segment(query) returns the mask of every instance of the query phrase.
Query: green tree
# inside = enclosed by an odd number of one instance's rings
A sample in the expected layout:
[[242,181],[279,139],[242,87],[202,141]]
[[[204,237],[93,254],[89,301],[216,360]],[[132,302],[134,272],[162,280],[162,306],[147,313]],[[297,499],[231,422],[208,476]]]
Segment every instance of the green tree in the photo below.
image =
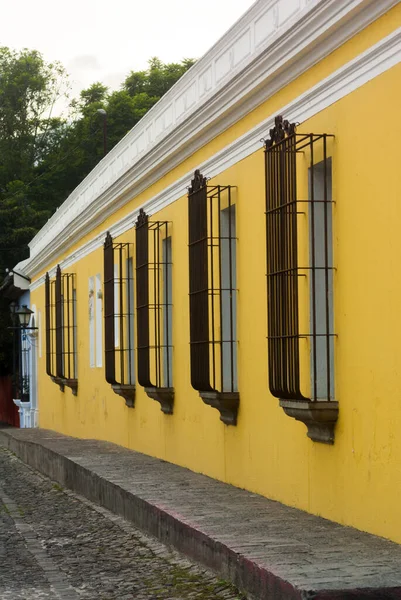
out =
[[149,69],[145,71],[131,72],[122,85],[122,89],[110,93],[105,85],[97,82],[81,92],[79,97],[71,103],[75,119],[68,126],[67,136],[60,135],[61,144],[55,144],[54,152],[49,154],[37,169],[41,175],[41,179],[35,190],[35,202],[41,202],[56,207],[63,201],[103,157],[103,118],[97,111],[102,108],[107,114],[107,144],[108,150],[112,149],[148,111],[162,96],[196,61],[186,58],[182,62],[165,64],[157,58],[149,60]]
[[[0,283],[6,270],[28,256],[28,243],[55,210],[103,157],[103,116],[97,111],[102,108],[107,113],[108,151],[115,146],[144,115],[196,61],[191,59],[165,64],[158,58],[151,58],[148,70],[130,73],[119,90],[111,92],[100,82],[96,82],[80,93],[79,97],[71,102],[68,118],[54,117],[53,110],[59,100],[68,97],[68,78],[60,63],[47,63],[39,52],[28,50],[17,52],[0,46]],[[0,305],[0,362],[9,354],[9,339],[7,331],[1,324],[8,319]]]
[[95,103],[99,103],[100,105],[105,102],[108,94],[108,88],[99,82],[95,82],[95,83],[85,90],[81,91],[79,100],[71,103],[72,106],[76,105],[84,115],[86,107],[89,107]]
[[7,48],[0,47],[0,155],[1,163],[0,184],[4,194],[4,187],[9,181],[18,180],[23,181],[30,177],[35,165],[42,157],[46,147],[48,135],[59,126],[59,119],[52,118],[52,113],[55,103],[68,91],[68,81],[63,67],[58,63],[46,63],[39,52],[24,50],[18,53]]
[[[26,50],[16,52],[1,46],[0,54],[0,274],[7,265],[11,248],[13,255],[13,264],[25,256],[27,244],[36,228],[44,220],[45,214],[34,218],[35,208],[29,201],[29,191],[26,184],[34,178],[37,167],[54,148],[60,136],[64,135],[64,125],[62,119],[51,116],[55,103],[68,92],[68,79],[62,66],[58,63],[46,63],[39,52]],[[49,215],[53,207],[48,207]]]
[[138,94],[146,93],[150,97],[160,99],[180,78],[195,62],[195,59],[185,59],[178,63],[168,63],[164,64],[159,58],[154,57],[149,60],[149,67],[147,71],[132,71],[125,80],[123,87],[133,98]]
[[[39,52],[27,50],[16,52],[4,47],[0,47],[0,281],[4,278],[6,267],[11,268],[18,262],[28,256],[28,242],[51,214],[53,207],[32,202],[29,183],[34,179],[37,168],[54,149],[65,132],[63,120],[52,115],[56,102],[68,93],[68,79],[62,66],[58,63],[46,63]],[[1,370],[7,369],[7,358],[11,355],[10,346],[10,333],[4,325],[9,321],[8,311],[4,312],[4,302],[2,299],[0,313],[0,354]]]

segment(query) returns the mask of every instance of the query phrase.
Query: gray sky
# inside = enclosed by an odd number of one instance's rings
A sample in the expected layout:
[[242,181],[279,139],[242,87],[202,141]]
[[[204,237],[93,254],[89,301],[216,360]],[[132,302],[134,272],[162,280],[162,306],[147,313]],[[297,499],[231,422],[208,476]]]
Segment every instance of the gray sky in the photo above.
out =
[[19,50],[25,47],[40,50],[48,61],[60,60],[71,75],[74,96],[95,81],[100,81],[116,89],[130,71],[146,68],[147,60],[152,56],[157,56],[165,62],[178,61],[185,57],[201,57],[252,4],[254,0],[75,0],[64,2],[55,0],[1,0],[1,19],[0,44]]

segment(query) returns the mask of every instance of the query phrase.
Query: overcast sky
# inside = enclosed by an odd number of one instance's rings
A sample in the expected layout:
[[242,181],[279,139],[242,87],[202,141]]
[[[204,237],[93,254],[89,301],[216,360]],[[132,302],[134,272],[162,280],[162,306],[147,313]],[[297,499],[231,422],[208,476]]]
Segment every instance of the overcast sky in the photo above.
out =
[[130,71],[146,68],[147,60],[152,56],[157,56],[165,62],[178,61],[185,57],[200,58],[254,2],[253,0],[69,0],[60,3],[56,0],[1,0],[1,15],[0,44],[19,50],[25,47],[40,50],[48,61],[60,60],[71,75],[74,96],[95,81],[100,81],[113,88],[117,88]]

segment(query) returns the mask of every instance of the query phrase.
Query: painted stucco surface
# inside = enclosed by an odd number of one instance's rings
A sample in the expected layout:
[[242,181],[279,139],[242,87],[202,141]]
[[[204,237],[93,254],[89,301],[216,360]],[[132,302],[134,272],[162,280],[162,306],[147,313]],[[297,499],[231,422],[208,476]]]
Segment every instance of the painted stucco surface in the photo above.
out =
[[[299,132],[334,133],[335,141],[331,144],[333,179],[335,349],[336,397],[341,405],[334,446],[315,444],[306,437],[305,426],[286,416],[268,390],[267,366],[266,279],[264,167],[262,148],[213,179],[213,183],[234,185],[237,216],[238,338],[238,363],[240,403],[237,427],[227,427],[220,422],[218,412],[204,405],[190,384],[188,274],[188,234],[186,189],[180,199],[154,215],[154,219],[171,221],[173,276],[174,415],[168,417],[137,385],[135,409],[129,409],[105,381],[103,368],[89,368],[88,278],[103,272],[103,251],[98,249],[68,268],[76,274],[78,334],[78,397],[74,397],[68,388],[63,394],[45,373],[44,333],[41,337],[43,348],[39,371],[40,426],[75,436],[108,440],[172,462],[322,516],[401,542],[401,521],[398,504],[401,487],[400,397],[401,331],[401,278],[397,264],[401,250],[398,231],[401,220],[399,137],[401,126],[397,117],[401,92],[401,66],[395,66],[300,125]],[[272,113],[401,25],[401,6],[397,7],[217,138],[125,206],[79,242],[79,246],[107,228]],[[44,285],[33,291],[31,300],[44,315]],[[133,228],[120,241],[135,241]],[[72,247],[58,262],[74,251]]]

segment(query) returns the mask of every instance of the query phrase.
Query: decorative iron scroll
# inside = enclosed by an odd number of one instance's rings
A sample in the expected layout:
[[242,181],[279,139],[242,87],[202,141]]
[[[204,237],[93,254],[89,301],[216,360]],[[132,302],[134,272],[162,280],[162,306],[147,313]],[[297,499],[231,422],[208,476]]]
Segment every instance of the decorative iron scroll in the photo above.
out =
[[281,115],[275,116],[275,124],[274,128],[270,129],[269,134],[269,139],[265,141],[266,149],[270,149],[273,145],[281,142],[287,137],[294,135],[296,132],[296,124],[283,119]]
[[235,250],[236,237],[234,228],[235,220],[235,205],[232,200],[232,186],[207,185],[207,180],[197,169],[188,192],[189,242],[189,278],[191,384],[200,394],[204,401],[219,410],[222,421],[227,424],[236,424],[239,401],[237,382],[236,296]]

